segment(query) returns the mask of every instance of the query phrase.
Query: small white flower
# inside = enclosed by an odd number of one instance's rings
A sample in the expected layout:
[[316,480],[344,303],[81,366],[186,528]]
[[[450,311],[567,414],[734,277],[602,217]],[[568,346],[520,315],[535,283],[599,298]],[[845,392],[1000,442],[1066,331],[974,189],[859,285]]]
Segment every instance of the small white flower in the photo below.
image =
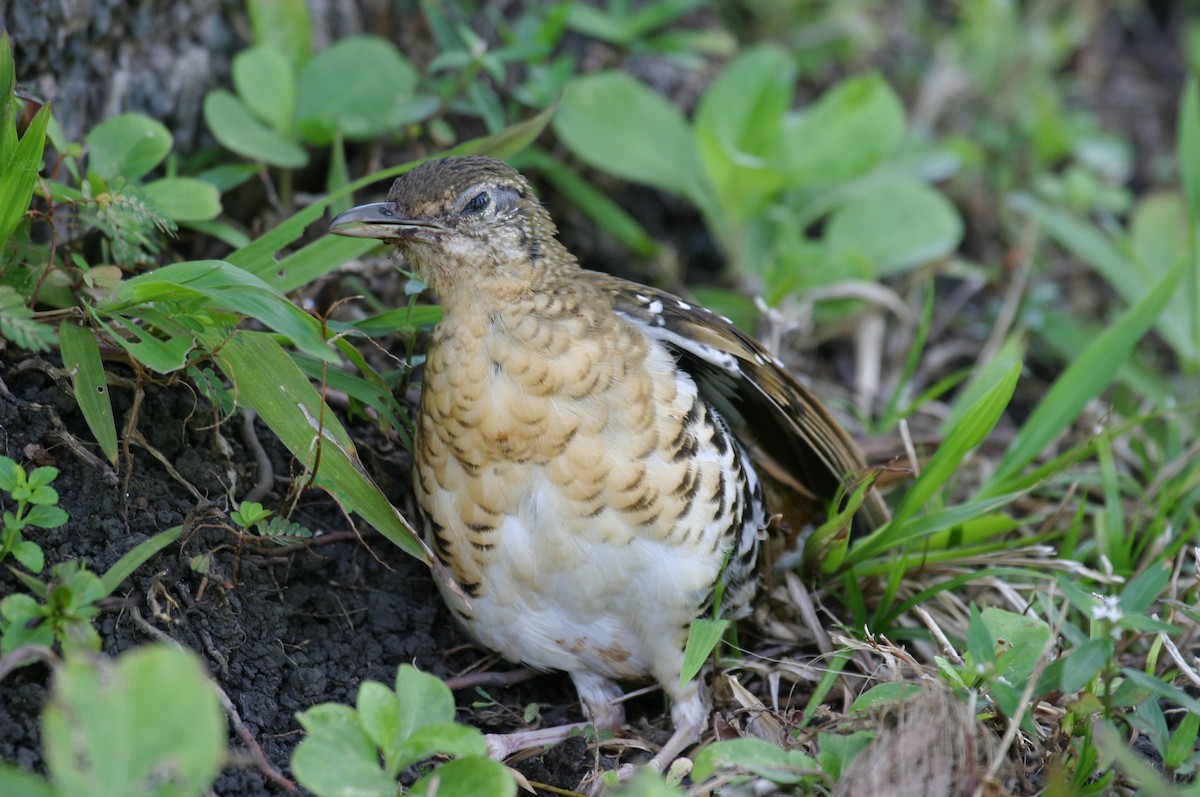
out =
[[1101,598],[1099,603],[1092,608],[1091,612],[1093,620],[1107,620],[1114,623],[1118,622],[1123,616],[1123,612],[1119,607],[1119,598],[1115,596],[1108,596]]

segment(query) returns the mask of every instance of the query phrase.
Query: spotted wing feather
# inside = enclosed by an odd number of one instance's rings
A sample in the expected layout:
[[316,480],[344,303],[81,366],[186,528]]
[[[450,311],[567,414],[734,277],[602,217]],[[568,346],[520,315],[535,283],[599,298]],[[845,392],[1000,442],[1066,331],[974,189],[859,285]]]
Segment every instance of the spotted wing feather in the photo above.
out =
[[[808,499],[824,503],[832,499],[841,485],[853,489],[868,470],[855,443],[814,395],[784,368],[777,358],[725,318],[670,294],[600,273],[584,271],[583,275],[611,294],[615,312],[640,321],[655,336],[677,352],[680,366],[690,373],[704,396],[726,419],[733,431],[751,452],[757,465],[778,483]],[[855,531],[866,534],[887,522],[890,514],[876,490],[870,489],[854,520]]]

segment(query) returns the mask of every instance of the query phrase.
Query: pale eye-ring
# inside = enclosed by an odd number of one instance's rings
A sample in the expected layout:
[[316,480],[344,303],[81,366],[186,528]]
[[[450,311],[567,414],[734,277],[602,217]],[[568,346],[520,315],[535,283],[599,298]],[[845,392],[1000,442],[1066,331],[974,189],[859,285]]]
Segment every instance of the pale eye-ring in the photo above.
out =
[[462,211],[464,214],[471,213],[479,213],[490,207],[491,199],[487,191],[481,191],[468,201],[464,206]]

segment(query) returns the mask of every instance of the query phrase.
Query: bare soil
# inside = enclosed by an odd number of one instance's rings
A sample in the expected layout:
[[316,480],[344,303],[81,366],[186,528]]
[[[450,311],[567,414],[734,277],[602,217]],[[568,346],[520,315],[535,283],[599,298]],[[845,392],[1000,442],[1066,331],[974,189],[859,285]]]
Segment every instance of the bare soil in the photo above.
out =
[[[237,418],[216,424],[212,409],[182,384],[146,387],[136,424],[148,444],[177,472],[176,476],[145,447],[131,445],[130,459],[114,470],[105,463],[78,410],[58,361],[19,357],[0,350],[0,452],[30,468],[47,464],[61,469],[54,485],[71,520],[61,529],[31,531],[50,564],[80,558],[101,574],[122,555],[158,531],[183,523],[184,535],[138,570],[105,605],[96,622],[106,654],[113,656],[153,640],[146,624],[199,653],[271,764],[287,777],[290,753],[303,736],[294,714],[324,701],[351,703],[364,679],[392,683],[397,665],[407,662],[444,678],[485,662],[486,654],[469,646],[444,609],[427,569],[364,526],[356,533],[330,497],[315,491],[302,496],[291,519],[323,535],[310,542],[286,547],[238,535],[225,513],[231,489],[243,491],[259,477]],[[543,676],[515,688],[487,687],[492,704],[472,688],[460,692],[460,718],[487,730],[506,730],[521,722],[522,707],[536,698],[547,722],[579,719],[569,684],[561,676]],[[49,668],[35,664],[9,675],[0,691],[0,759],[41,771],[39,717],[49,689]],[[526,766],[532,779],[565,788],[575,787],[593,760],[580,739]],[[243,797],[287,793],[245,755],[224,770],[213,793]],[[291,459],[261,425],[256,431],[277,475],[264,506],[280,507],[290,479]],[[405,493],[409,470],[400,453],[374,460],[379,483]],[[113,388],[119,424],[127,422],[133,390]],[[0,575],[0,596],[23,588],[6,568]],[[207,554],[212,560],[206,575],[192,568],[192,558]],[[244,750],[247,746],[231,731],[231,749]]]

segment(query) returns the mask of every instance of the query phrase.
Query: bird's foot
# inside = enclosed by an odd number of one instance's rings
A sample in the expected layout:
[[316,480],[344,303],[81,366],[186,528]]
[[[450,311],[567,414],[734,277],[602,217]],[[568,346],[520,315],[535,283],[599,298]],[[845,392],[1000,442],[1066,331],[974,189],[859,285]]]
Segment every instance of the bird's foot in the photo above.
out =
[[582,732],[593,723],[583,722],[503,734],[485,734],[485,740],[487,744],[489,757],[500,762],[518,752],[557,744],[565,740],[577,732]]

